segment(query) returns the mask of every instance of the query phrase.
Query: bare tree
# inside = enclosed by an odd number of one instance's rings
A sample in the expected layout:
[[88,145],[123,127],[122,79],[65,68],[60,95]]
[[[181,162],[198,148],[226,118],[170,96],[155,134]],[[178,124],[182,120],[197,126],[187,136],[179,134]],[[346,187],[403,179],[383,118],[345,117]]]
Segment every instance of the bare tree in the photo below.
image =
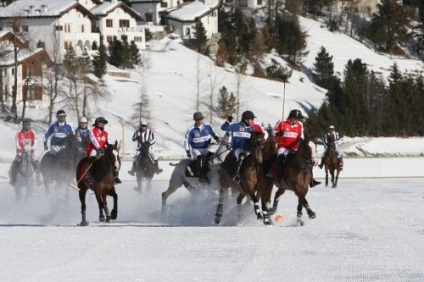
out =
[[239,119],[240,115],[240,101],[241,91],[242,85],[246,78],[245,73],[247,69],[247,62],[246,62],[242,61],[244,62],[239,63],[237,67],[236,68],[236,104],[235,102],[236,108],[236,119]]
[[134,106],[134,113],[132,117],[133,120],[137,120],[136,124],[139,124],[143,120],[147,121],[150,125],[151,117],[151,107],[148,92],[148,79],[149,72],[151,68],[151,61],[149,56],[147,52],[144,52],[141,56],[141,64],[142,68],[140,71],[141,80],[140,95],[140,99]]
[[208,73],[209,79],[209,115],[210,119],[209,121],[212,125],[213,121],[213,111],[214,107],[215,91],[219,83],[220,85],[222,81],[222,79],[218,79],[218,76],[217,69],[213,62],[211,61],[209,65],[209,75]]

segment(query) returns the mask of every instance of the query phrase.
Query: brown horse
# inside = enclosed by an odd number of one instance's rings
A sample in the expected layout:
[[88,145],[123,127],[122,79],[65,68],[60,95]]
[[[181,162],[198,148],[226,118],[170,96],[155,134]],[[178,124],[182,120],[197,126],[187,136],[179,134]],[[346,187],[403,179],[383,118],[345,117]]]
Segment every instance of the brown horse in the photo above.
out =
[[326,153],[324,157],[325,173],[326,177],[325,178],[325,185],[328,186],[328,172],[330,172],[331,178],[332,188],[336,188],[337,187],[338,177],[340,173],[341,169],[341,158],[338,157],[335,148],[335,143],[330,143],[327,149]]
[[[261,143],[263,137],[261,132],[252,132],[250,137],[251,143],[251,154],[248,155],[243,162],[240,169],[240,183],[235,182],[227,169],[223,168],[220,172],[220,184],[221,186],[219,196],[219,200],[215,217],[215,223],[219,224],[222,218],[223,210],[223,202],[226,190],[231,187],[240,193],[236,200],[240,211],[242,200],[247,194],[254,203],[254,211],[258,219],[264,218],[263,219],[264,224],[270,224],[268,212],[262,213],[260,208],[258,199],[261,198],[263,186],[265,183],[265,177],[262,166],[263,158]],[[231,159],[231,157],[235,159],[234,155],[231,154],[228,158]],[[227,163],[232,162],[229,159]]]
[[147,182],[146,183],[146,189],[149,193],[151,189],[151,181],[155,174],[156,170],[154,161],[149,154],[149,149],[151,145],[149,142],[143,142],[139,150],[140,152],[136,165],[136,171],[137,187],[133,188],[137,191],[141,193],[142,191],[143,181]]
[[[315,218],[316,214],[311,210],[307,201],[306,197],[312,177],[312,163],[311,150],[306,141],[301,142],[298,150],[289,154],[286,158],[283,169],[282,178],[280,181],[281,185],[275,194],[272,208],[268,208],[271,202],[271,195],[275,180],[275,177],[267,174],[265,187],[262,200],[262,209],[267,211],[271,214],[275,213],[278,207],[279,200],[286,190],[292,190],[298,198],[297,215],[297,220],[300,225],[304,224],[301,219],[302,215],[302,208],[305,208],[310,218]],[[276,159],[273,155],[273,149],[276,154],[276,140],[271,139],[265,143],[265,156],[269,156],[269,162],[268,166],[272,166]],[[276,171],[272,174],[275,175]]]
[[[117,201],[118,197],[114,185],[115,184],[114,175],[115,171],[120,169],[120,161],[117,146],[118,144],[116,140],[114,144],[109,144],[104,153],[104,155],[98,157],[90,164],[88,157],[84,158],[79,162],[76,173],[76,177],[78,184],[81,207],[82,220],[81,225],[84,226],[88,224],[86,220],[86,204],[85,199],[87,190],[90,189],[94,191],[99,207],[99,218],[100,222],[111,222],[116,219],[118,210]],[[114,205],[110,215],[109,212],[106,199],[107,196],[112,196],[114,201]],[[90,172],[95,182],[90,186],[87,175]]]

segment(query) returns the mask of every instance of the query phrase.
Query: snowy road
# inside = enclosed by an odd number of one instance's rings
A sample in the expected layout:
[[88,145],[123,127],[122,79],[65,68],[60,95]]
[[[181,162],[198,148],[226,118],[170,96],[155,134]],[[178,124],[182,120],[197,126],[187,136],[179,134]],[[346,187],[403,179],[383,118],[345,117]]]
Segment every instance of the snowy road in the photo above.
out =
[[[71,189],[45,197],[43,190],[37,190],[37,196],[16,206],[12,188],[6,183],[0,183],[0,234],[2,281],[281,281],[424,281],[424,245],[423,192],[422,178],[403,179],[341,179],[337,189],[322,187],[311,189],[308,198],[311,207],[318,215],[313,221],[304,216],[305,226],[295,228],[296,198],[290,191],[281,200],[278,212],[284,216],[282,223],[273,227],[265,227],[255,220],[251,206],[244,206],[243,213],[246,217],[241,227],[237,223],[233,197],[229,196],[225,201],[223,224],[217,228],[213,223],[217,195],[213,193],[203,193],[193,197],[183,188],[169,198],[168,216],[164,223],[159,220],[160,194],[166,187],[166,181],[155,181],[151,195],[140,195],[133,191],[134,182],[126,181],[119,189],[119,207],[118,222],[113,225],[95,223],[88,227],[76,227],[80,219],[77,192]],[[98,216],[94,196],[88,195],[88,220],[95,221]]]

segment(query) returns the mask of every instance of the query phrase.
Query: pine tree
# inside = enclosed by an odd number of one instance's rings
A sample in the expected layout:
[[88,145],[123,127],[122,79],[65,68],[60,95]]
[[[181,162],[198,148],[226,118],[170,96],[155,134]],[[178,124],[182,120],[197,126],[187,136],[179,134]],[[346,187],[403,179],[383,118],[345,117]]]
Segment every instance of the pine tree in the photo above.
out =
[[328,89],[332,79],[334,75],[334,69],[333,56],[330,56],[326,49],[322,45],[321,48],[315,59],[315,62],[313,66],[313,72],[314,70],[313,76],[316,83],[318,85],[324,88]]
[[114,35],[113,40],[108,47],[110,56],[109,59],[109,63],[117,67],[121,67],[122,65],[122,60],[123,46],[121,41],[117,39],[116,35],[115,37]]
[[103,42],[103,37],[104,36],[100,35],[100,45],[98,49],[97,54],[93,55],[93,59],[92,61],[93,67],[93,71],[94,75],[100,79],[106,74],[106,68],[107,70],[106,61],[106,47]]
[[135,66],[139,66],[141,63],[142,62],[141,55],[137,46],[134,41],[131,41],[130,48],[130,56],[131,68],[134,68]]
[[126,38],[124,38],[122,44],[121,63],[122,68],[125,69],[132,68],[131,57],[131,53],[130,46]]
[[202,54],[206,54],[208,53],[207,42],[208,41],[206,29],[205,29],[203,24],[201,21],[197,21],[195,25],[193,34],[195,38],[193,39],[194,41],[194,46],[196,51]]

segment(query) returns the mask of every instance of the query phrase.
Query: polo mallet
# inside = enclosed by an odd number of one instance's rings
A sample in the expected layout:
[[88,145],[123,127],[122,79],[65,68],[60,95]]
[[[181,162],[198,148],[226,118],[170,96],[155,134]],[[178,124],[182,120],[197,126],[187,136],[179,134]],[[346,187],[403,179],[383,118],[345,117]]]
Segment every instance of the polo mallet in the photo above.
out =
[[74,183],[70,183],[70,186],[74,189],[78,191],[80,191],[79,186],[78,188],[78,184],[87,173],[93,164],[95,160],[87,167],[87,168],[81,176],[79,180],[78,179],[76,186]]

